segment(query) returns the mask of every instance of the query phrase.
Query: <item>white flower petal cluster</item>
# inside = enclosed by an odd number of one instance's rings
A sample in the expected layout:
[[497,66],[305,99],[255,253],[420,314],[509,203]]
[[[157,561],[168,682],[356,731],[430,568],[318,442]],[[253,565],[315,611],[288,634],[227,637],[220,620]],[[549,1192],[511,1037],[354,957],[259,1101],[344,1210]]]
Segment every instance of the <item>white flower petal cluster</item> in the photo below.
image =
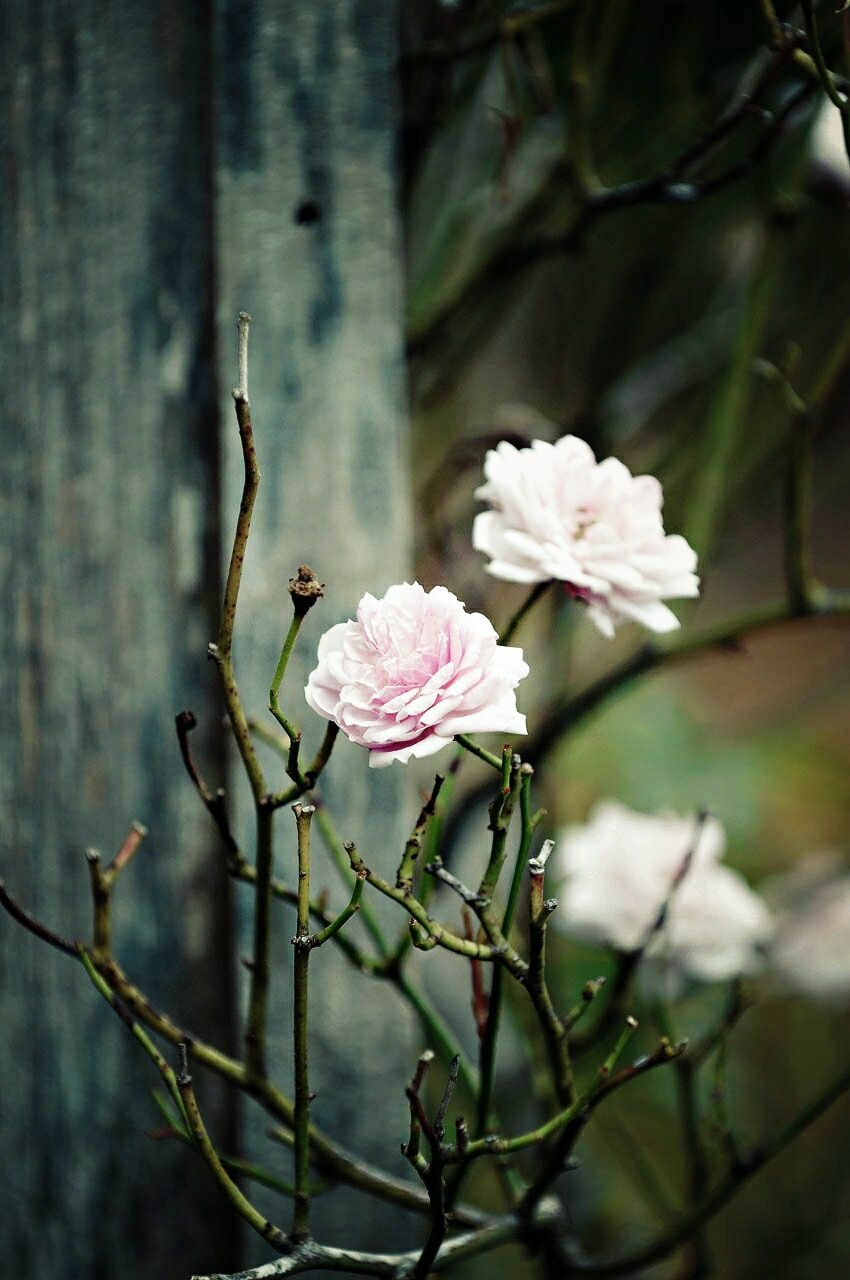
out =
[[509,581],[532,584],[552,579],[563,581],[574,596],[586,602],[591,620],[609,638],[618,624],[631,619],[656,632],[668,632],[680,624],[663,600],[698,596],[697,555],[682,536],[665,534],[662,516],[663,495],[660,483],[652,476],[632,476],[626,465],[611,457],[598,464],[588,443],[569,434],[553,444],[538,440],[521,450],[504,441],[485,455],[485,482],[475,493],[491,507],[474,518],[473,546],[489,556],[488,572]]
[[486,732],[526,734],[526,717],[517,710],[515,689],[529,671],[520,648],[501,645],[491,622],[481,613],[468,613],[457,597],[441,585],[428,592],[419,583],[392,585],[380,601],[367,592],[359,602],[356,619],[333,626],[320,640],[317,665],[308,678],[305,695],[310,708],[334,723],[353,741],[369,749],[369,766],[379,767],[435,753],[459,734]]
[[595,945],[610,946],[619,951],[633,951],[644,945],[664,903],[669,903],[664,924],[652,938],[646,954],[692,978],[704,981],[725,980],[758,968],[761,950],[771,937],[774,923],[763,899],[749,888],[742,876],[721,862],[726,841],[722,825],[712,818],[704,822],[687,871],[675,890],[673,885],[684,864],[698,829],[696,819],[665,813],[645,816],[611,800],[597,804],[585,825],[567,828],[558,843],[558,868],[564,880],[554,921],[573,937]]
[[850,999],[850,871],[822,877],[799,894],[794,894],[795,900],[779,916],[775,941],[771,953],[774,968],[786,988],[819,1000],[842,1003]]

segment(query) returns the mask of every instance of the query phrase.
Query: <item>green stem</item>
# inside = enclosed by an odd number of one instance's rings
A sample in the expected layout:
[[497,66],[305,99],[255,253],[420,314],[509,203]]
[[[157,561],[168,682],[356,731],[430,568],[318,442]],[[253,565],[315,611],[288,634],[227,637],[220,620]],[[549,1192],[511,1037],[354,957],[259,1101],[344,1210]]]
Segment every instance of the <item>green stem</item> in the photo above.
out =
[[[494,1086],[496,1051],[500,1026],[504,986],[504,971],[502,966],[496,966],[493,973],[486,1026],[480,1049],[480,1081],[474,1137],[479,1138],[486,1132],[489,1122]],[[531,809],[531,786],[533,771],[531,766],[524,764],[520,771],[520,800],[521,834],[509,895],[501,926],[505,936],[509,936],[527,866],[529,852],[534,830]]]
[[78,949],[79,957],[90,980],[99,993],[123,1022],[157,1068],[161,1075],[177,1108],[179,1116],[185,1119],[180,1091],[178,1087],[176,1075],[156,1046],[144,1030],[131,1016],[127,1009],[119,1001],[96,967],[92,958],[81,945]]
[[[359,911],[364,883],[363,879],[357,878],[349,901],[342,911],[317,934],[310,935],[310,948],[318,948],[331,938],[335,938],[340,931],[351,917]],[[311,904],[310,911],[314,909]]]
[[[158,1011],[143,992],[128,979],[116,962],[111,959],[97,969],[110,989],[138,1020],[173,1044],[188,1043],[190,1057],[254,1098],[271,1115],[291,1129],[294,1123],[294,1104],[268,1080],[257,1080],[251,1077],[242,1063],[195,1036],[191,1037],[165,1014]],[[420,1212],[429,1212],[428,1198],[418,1189],[380,1168],[355,1157],[312,1124],[310,1134],[313,1164],[328,1178],[345,1183],[397,1205]],[[480,1214],[465,1206],[456,1209],[456,1219],[468,1224],[480,1221]],[[67,954],[78,954],[68,948]]]
[[[351,865],[348,853],[326,807],[321,804],[316,808],[315,820],[326,848],[329,853],[342,880],[347,886],[351,887]],[[380,956],[387,958],[390,954],[390,946],[376,915],[368,903],[364,901],[361,905],[361,917],[365,926],[373,941]]]
[[466,735],[460,734],[455,736],[455,741],[468,752],[489,765],[490,767],[500,771],[502,767],[502,758],[488,751]]
[[249,1007],[246,1034],[246,1061],[250,1074],[258,1078],[266,1077],[266,1031],[270,977],[269,951],[271,886],[273,851],[273,827],[274,811],[264,802],[257,806],[256,819],[257,841],[253,952],[250,980]]
[[493,833],[489,860],[479,887],[479,897],[488,902],[493,898],[506,856],[508,835],[518,792],[520,788],[520,757],[512,754],[510,746],[506,745],[503,751],[501,765],[500,788],[490,808],[490,828]]
[[553,584],[551,579],[535,584],[526,598],[512,617],[503,631],[499,636],[499,645],[508,645],[516,634],[525,617]]
[[298,869],[298,892],[294,968],[293,1033],[294,1087],[295,1191],[291,1237],[297,1243],[310,1237],[310,1203],[309,1180],[310,1156],[310,1098],[308,1057],[309,1051],[308,1028],[308,992],[310,945],[310,827],[315,808],[311,806],[295,805],[294,810],[297,827]]
[[[364,953],[338,928],[326,936],[332,938],[355,968],[361,972],[375,974],[383,963]],[[297,905],[297,892],[276,879],[272,879],[270,887],[273,896],[292,905]],[[335,921],[318,901],[312,901],[310,908],[311,914],[322,926],[321,935]],[[252,885],[256,885],[256,869],[246,863],[233,869],[230,873],[233,878]]]
[[[284,1233],[270,1222],[247,1198],[228,1175],[208,1134],[199,1110],[192,1085],[191,1077],[185,1067],[178,1078],[178,1085],[188,1126],[197,1147],[211,1171],[221,1191],[244,1220],[268,1243],[280,1253],[287,1249],[287,1239]],[[180,1047],[185,1056],[185,1044]]]
[[[225,1168],[273,1191],[288,1198],[293,1198],[295,1191],[294,1185],[279,1178],[262,1167],[241,1157],[230,1156],[219,1153],[219,1157]],[[194,1150],[195,1145],[191,1135],[185,1127],[185,1119],[181,1109],[179,1121],[168,1106],[164,1096],[154,1089],[153,1099],[169,1130],[167,1137],[171,1137]],[[311,1196],[320,1195],[329,1189],[329,1184],[311,1185]]]
[[[447,1026],[422,990],[403,972],[401,957],[392,953],[382,928],[367,903],[363,900],[360,904],[360,914],[382,958],[374,967],[375,974],[389,979],[413,1008],[426,1034],[448,1062],[454,1057],[460,1055],[460,1079],[472,1097],[476,1094],[476,1083],[469,1066]],[[349,884],[352,861],[326,809],[320,805],[314,817],[325,844],[343,878]],[[403,905],[409,905],[405,893],[367,871],[355,854],[357,883],[361,885],[368,879],[374,886],[378,884],[392,897]],[[420,911],[427,920],[427,913],[420,906]]]
[[290,741],[289,755],[291,760],[293,745],[300,742],[301,734],[297,726],[283,714],[279,701],[280,688],[305,615],[296,611],[292,619],[284,640],[269,692],[269,710],[283,729]]
[[777,1156],[850,1089],[850,1068],[833,1082],[825,1091],[759,1150],[750,1155],[741,1167],[731,1172],[695,1210],[663,1235],[635,1254],[616,1260],[588,1263],[570,1260],[570,1274],[598,1277],[618,1277],[644,1269],[661,1260],[693,1237],[696,1232],[716,1215],[746,1182]]
[[410,979],[405,973],[401,972],[395,980],[395,985],[416,1013],[428,1040],[444,1061],[451,1062],[455,1057],[459,1057],[459,1076],[460,1082],[470,1098],[475,1098],[478,1090],[478,1081],[475,1073],[462,1053],[452,1033],[438,1012],[430,1003],[421,988]]
[[[446,1158],[450,1163],[487,1155],[511,1154],[542,1143],[560,1132],[573,1120],[584,1115],[604,1096],[647,1068],[642,1066],[640,1071],[628,1067],[621,1080],[611,1077],[612,1070],[638,1025],[632,1021],[624,1030],[612,1052],[585,1093],[535,1129],[511,1138],[489,1136],[470,1142],[463,1152],[455,1148],[448,1152]],[[653,1066],[672,1059],[674,1051],[670,1050],[665,1058],[651,1061]]]
[[345,846],[352,870],[357,874],[362,874],[371,885],[384,895],[401,905],[438,945],[457,954],[490,962],[502,961],[510,965],[515,965],[518,958],[512,950],[505,956],[494,947],[462,938],[454,934],[432,918],[421,904],[410,894],[395,887],[365,865],[353,845]]

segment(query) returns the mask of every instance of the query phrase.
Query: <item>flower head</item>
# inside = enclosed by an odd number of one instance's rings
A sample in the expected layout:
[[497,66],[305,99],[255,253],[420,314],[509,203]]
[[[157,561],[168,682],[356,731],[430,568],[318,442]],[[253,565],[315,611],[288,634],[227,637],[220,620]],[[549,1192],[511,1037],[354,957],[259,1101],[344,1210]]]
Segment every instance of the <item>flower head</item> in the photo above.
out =
[[[694,819],[671,814],[643,815],[610,800],[596,806],[585,825],[567,829],[558,845],[559,868],[566,879],[556,918],[566,931],[583,941],[624,951],[638,950],[650,939],[646,954],[695,979],[709,981],[727,979],[758,967],[759,950],[772,934],[772,921],[766,905],[737,872],[721,863],[725,840],[721,824],[710,818],[699,829]],[[662,927],[651,933],[664,904],[668,904]]]
[[570,434],[552,444],[538,440],[522,450],[504,441],[487,453],[484,468],[486,481],[475,493],[492,507],[475,517],[472,545],[489,556],[488,572],[503,579],[531,584],[552,579],[565,581],[573,595],[587,603],[590,617],[604,635],[612,636],[617,623],[632,619],[657,632],[673,631],[680,623],[662,600],[698,596],[697,555],[683,537],[663,532],[661,484],[653,476],[634,476],[614,457],[597,464],[590,446]]
[[776,937],[771,953],[774,968],[785,987],[816,999],[841,1003],[850,999],[850,872],[838,872],[827,866],[822,874],[817,874],[817,862],[812,858],[801,870],[785,878],[788,901],[779,916]]
[[377,767],[437,752],[457,734],[479,732],[526,733],[526,719],[517,711],[515,689],[529,671],[519,648],[501,646],[490,622],[481,613],[468,613],[461,601],[441,585],[428,592],[418,583],[391,586],[380,601],[367,592],[359,602],[356,619],[332,627],[320,640],[317,666],[309,676],[305,694],[309,706],[320,715],[335,722],[351,740],[370,749],[370,766]]

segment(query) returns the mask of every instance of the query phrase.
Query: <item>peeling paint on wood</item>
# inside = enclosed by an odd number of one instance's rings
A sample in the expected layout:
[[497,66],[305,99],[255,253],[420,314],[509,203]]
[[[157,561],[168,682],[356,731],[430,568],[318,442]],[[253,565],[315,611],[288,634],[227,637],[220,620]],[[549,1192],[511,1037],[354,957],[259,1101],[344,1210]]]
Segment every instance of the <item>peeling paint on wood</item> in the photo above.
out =
[[[401,326],[401,256],[395,200],[395,5],[340,0],[314,6],[244,0],[156,5],[143,0],[11,0],[0,9],[0,326],[5,378],[0,490],[4,531],[0,748],[1,872],[25,904],[69,936],[88,932],[88,890],[81,849],[94,843],[111,855],[134,817],[146,821],[151,834],[116,891],[117,953],[153,997],[202,1031],[232,1037],[231,974],[223,960],[233,922],[217,841],[179,767],[172,715],[190,705],[201,722],[194,746],[215,784],[223,778],[225,750],[214,671],[203,656],[217,616],[221,543],[231,539],[241,469],[229,393],[236,310],[253,311],[251,390],[264,475],[234,646],[238,669],[253,706],[261,710],[289,606],[286,581],[301,560],[311,561],[328,585],[327,598],[307,622],[301,668],[286,685],[289,702],[322,629],[348,614],[364,589],[379,591],[410,573],[410,535]],[[151,1068],[70,963],[0,921],[0,1145],[8,1176],[0,1230],[0,1272],[65,1280],[158,1280],[194,1271],[229,1270],[255,1254],[190,1151],[149,1141]],[[347,1142],[391,1162],[404,1126],[402,1079],[411,1021],[390,988],[351,976],[330,947],[314,963],[316,1118]],[[329,792],[350,834],[391,864],[404,830],[402,770],[368,776],[365,754],[342,743],[329,774]],[[337,1191],[317,1204],[318,1225],[331,1239],[389,1246],[399,1216]],[[289,1079],[288,986],[290,919],[280,916],[274,1052],[276,1075]],[[219,1140],[235,1143],[234,1119],[214,1082],[202,1079],[202,1103]],[[278,855],[284,872],[295,845],[283,814]],[[317,882],[336,886],[328,864],[320,861]]]
[[[304,560],[326,584],[326,597],[308,616],[284,689],[284,707],[304,725],[308,757],[324,728],[307,710],[301,690],[322,630],[350,615],[365,589],[379,594],[411,572],[411,506],[408,490],[407,415],[402,348],[402,263],[395,174],[395,5],[371,4],[365,26],[362,6],[346,0],[303,6],[260,0],[236,48],[227,43],[245,6],[225,2],[220,9],[219,53],[229,67],[217,78],[228,125],[218,171],[219,345],[225,357],[235,350],[235,313],[243,308],[252,314],[250,392],[262,477],[233,647],[243,696],[261,714],[290,611],[287,581]],[[324,948],[311,963],[314,1118],[331,1132],[406,1176],[398,1148],[406,1123],[402,1083],[418,1044],[408,1015],[392,988],[351,974],[333,948]],[[340,739],[327,777],[328,802],[343,819],[344,831],[392,872],[414,807],[402,768],[370,773],[365,752]],[[360,1247],[391,1247],[403,1239],[399,1214],[342,1190],[315,1203],[316,1228],[323,1238]],[[292,912],[284,912],[275,940],[275,1029],[271,1056],[283,1081],[291,1081],[290,1014]],[[236,514],[242,482],[236,428],[226,431],[226,511]],[[293,879],[295,848],[293,817],[284,811],[278,819],[277,864],[280,874]],[[316,837],[315,884],[331,888],[341,906],[346,897]],[[234,414],[227,395],[234,375],[222,369],[222,413]],[[394,936],[405,923],[389,904],[388,925]]]
[[[138,0],[102,5],[89,0],[12,0],[4,5],[0,38],[2,197],[0,201],[4,444],[0,458],[4,542],[0,799],[3,813],[0,871],[23,902],[71,936],[88,936],[89,916],[84,846],[96,845],[111,857],[135,817],[148,823],[150,836],[117,889],[117,952],[155,998],[204,1027],[227,1018],[228,978],[213,939],[225,911],[215,841],[180,770],[172,716],[188,700],[209,730],[217,713],[212,677],[202,656],[217,592],[218,529],[215,516],[217,408],[213,386],[209,148],[198,126],[207,108],[210,34],[186,5],[167,9]],[[60,1280],[156,1280],[181,1274],[174,1247],[184,1248],[186,1221],[204,1224],[193,1243],[192,1266],[221,1268],[223,1255],[236,1262],[234,1231],[191,1153],[148,1139],[145,1130],[157,1126],[151,1067],[75,966],[4,920],[0,921],[0,1147],[5,1170],[4,1208],[0,1216],[0,1273]],[[186,910],[196,934],[187,950],[177,919]],[[206,1099],[226,1134],[217,1090]]]

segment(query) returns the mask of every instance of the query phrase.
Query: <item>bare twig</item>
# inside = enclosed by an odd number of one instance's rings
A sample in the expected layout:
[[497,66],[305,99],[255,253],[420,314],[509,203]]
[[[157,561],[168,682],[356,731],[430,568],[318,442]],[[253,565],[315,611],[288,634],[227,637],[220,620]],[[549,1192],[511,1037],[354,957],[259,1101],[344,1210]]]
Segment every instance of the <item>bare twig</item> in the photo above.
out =
[[[574,251],[582,244],[589,229],[603,214],[647,204],[690,205],[744,179],[761,163],[783,133],[790,116],[811,96],[815,86],[811,80],[790,94],[779,111],[754,113],[749,87],[753,78],[748,73],[744,78],[745,88],[733,101],[714,126],[673,159],[663,171],[651,177],[625,182],[610,188],[588,182],[581,191],[572,223],[565,231],[548,232],[529,239],[513,237],[457,286],[441,308],[409,332],[407,352],[415,356],[426,350],[453,319],[495,284],[500,287],[512,276],[545,259]],[[765,123],[764,133],[749,154],[731,164],[727,169],[709,177],[681,177],[712,151],[721,137],[727,136],[744,118],[757,113]],[[551,177],[552,190],[560,195],[565,175],[575,188],[575,156],[566,156]],[[760,53],[753,64],[759,76],[765,71],[765,59]],[[788,55],[784,48],[771,55],[778,66]],[[523,222],[527,221],[527,210],[523,210]],[[538,202],[546,206],[541,194]]]
[[201,775],[192,755],[189,739],[189,735],[196,726],[197,722],[193,713],[189,710],[183,710],[174,718],[181,755],[187,772],[198,794],[217,826],[225,848],[228,870],[234,875],[246,864],[246,860],[237,843],[230,826],[225,793],[221,788],[214,793],[206,783]]
[[437,774],[430,794],[421,809],[411,835],[406,844],[396,875],[396,886],[403,890],[412,891],[415,868],[422,846],[422,839],[429,820],[436,812],[436,804],[445,779],[442,775]]
[[[472,991],[471,1007],[479,1041],[483,1041],[486,1034],[488,1018],[488,998],[484,987],[483,974],[480,961],[475,958],[470,958],[470,964]],[[463,906],[464,936],[470,941],[474,939],[473,917],[467,906]]]
[[820,1095],[759,1149],[744,1159],[742,1165],[732,1170],[695,1210],[658,1238],[634,1254],[611,1261],[589,1262],[570,1257],[565,1257],[565,1265],[577,1275],[605,1278],[622,1276],[644,1269],[661,1260],[690,1240],[700,1227],[711,1220],[755,1174],[776,1157],[850,1089],[850,1068],[844,1072]]
[[140,822],[134,821],[113,860],[105,873],[112,881],[125,869],[135,854],[141,843],[148,833],[147,828]]
[[[431,1231],[411,1274],[411,1280],[426,1280],[438,1255],[447,1231],[447,1208],[445,1194],[445,1155],[444,1144],[446,1115],[458,1076],[460,1057],[455,1057],[451,1062],[443,1094],[433,1124],[429,1123],[420,1099],[419,1090],[427,1063],[421,1059],[412,1083],[407,1092],[411,1108],[411,1136],[405,1153],[420,1176],[428,1192],[432,1218]],[[419,1151],[418,1140],[420,1131],[426,1135],[430,1150],[430,1159],[427,1163]]]
[[[312,1270],[340,1271],[388,1278],[392,1280],[409,1280],[420,1256],[419,1251],[391,1254],[370,1253],[321,1245],[311,1241],[298,1246],[286,1257],[256,1268],[226,1276],[220,1274],[193,1278],[193,1280],[271,1280]],[[433,1272],[441,1272],[464,1259],[479,1256],[511,1240],[522,1239],[540,1232],[554,1230],[560,1219],[560,1208],[553,1200],[542,1203],[534,1219],[530,1223],[514,1215],[494,1219],[479,1228],[445,1240],[431,1267]]]
[[401,69],[409,69],[424,65],[452,63],[491,49],[499,44],[516,40],[536,27],[566,12],[575,5],[576,0],[550,0],[531,9],[500,15],[493,24],[457,43],[442,41],[431,41],[409,51],[402,55],[400,62]]
[[[719,623],[649,641],[576,695],[556,700],[524,747],[525,757],[537,767],[545,761],[567,733],[594,714],[612,698],[624,692],[638,679],[658,670],[671,668],[680,662],[713,650],[738,653],[747,637],[798,620],[801,616],[785,599],[758,606]],[[455,846],[467,819],[490,792],[490,782],[484,781],[464,793],[461,803],[446,820],[443,836],[444,857]],[[810,601],[806,616],[841,619],[850,616],[850,590],[819,588]]]
[[284,1233],[270,1222],[248,1199],[228,1174],[210,1138],[198,1107],[188,1067],[187,1048],[184,1042],[179,1045],[181,1057],[181,1070],[177,1077],[178,1086],[188,1127],[197,1147],[208,1166],[221,1191],[244,1220],[273,1248],[280,1252],[288,1251],[289,1244]]
[[78,949],[77,944],[62,937],[23,909],[10,895],[4,881],[0,880],[0,904],[13,919],[27,931],[54,948],[74,958],[78,958]]
[[800,0],[814,63],[821,83],[830,101],[839,111],[846,153],[850,162],[850,100],[840,92],[835,78],[827,66],[820,38],[819,29],[813,0]]
[[231,656],[233,632],[242,572],[256,496],[260,481],[260,471],[257,460],[248,392],[248,338],[250,318],[246,312],[240,312],[238,322],[238,347],[239,385],[233,392],[245,472],[242,497],[226,581],[217,642],[209,645],[209,654],[218,666],[227,713],[256,803],[264,796],[266,789],[264,775],[253,745],[238,690]]
[[256,868],[253,943],[253,952],[250,971],[249,1007],[245,1036],[247,1065],[251,1074],[259,1078],[266,1076],[266,1036],[270,971],[270,916],[273,844],[273,826],[274,812],[266,797],[256,805]]

